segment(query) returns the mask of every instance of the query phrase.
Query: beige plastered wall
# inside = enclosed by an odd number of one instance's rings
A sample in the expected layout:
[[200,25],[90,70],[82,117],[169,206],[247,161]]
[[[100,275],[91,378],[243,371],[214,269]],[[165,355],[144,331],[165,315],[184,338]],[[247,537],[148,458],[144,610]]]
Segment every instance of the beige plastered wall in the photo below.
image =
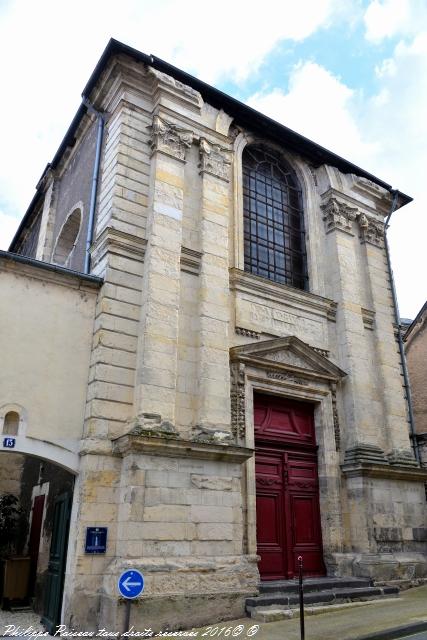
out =
[[82,434],[96,296],[98,286],[79,277],[5,259],[0,259],[0,273],[2,296],[2,312],[0,316],[0,349],[2,365],[0,369],[0,429],[3,429],[4,416],[11,409],[21,414],[15,450],[40,455],[76,471],[78,445]]

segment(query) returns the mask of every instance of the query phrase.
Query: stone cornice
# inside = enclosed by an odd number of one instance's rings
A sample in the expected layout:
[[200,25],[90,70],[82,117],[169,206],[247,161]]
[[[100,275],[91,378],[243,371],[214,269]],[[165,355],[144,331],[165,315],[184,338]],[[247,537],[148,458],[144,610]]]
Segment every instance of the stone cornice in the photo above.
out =
[[284,284],[280,284],[241,270],[233,267],[230,271],[230,288],[237,291],[247,293],[258,297],[264,300],[273,301],[280,303],[285,303],[290,307],[307,310],[327,318],[329,320],[335,321],[337,307],[337,303],[330,299],[302,290],[294,288]]
[[181,270],[195,275],[199,275],[201,266],[202,253],[199,252],[186,247],[182,246],[181,251],[180,262]]
[[392,197],[390,192],[371,181],[366,178],[360,177],[353,174],[351,176],[352,183],[351,188],[366,198],[368,198],[375,203],[375,210],[385,216],[389,213]]
[[392,480],[403,480],[415,482],[427,482],[427,469],[412,467],[400,467],[396,465],[382,464],[358,463],[341,464],[342,473],[347,477],[359,477],[361,476],[375,478],[382,478]]
[[226,444],[219,444],[199,442],[191,440],[185,440],[178,437],[167,437],[159,435],[153,435],[147,436],[130,434],[126,434],[113,440],[113,453],[118,456],[122,457],[134,453],[145,453],[148,455],[158,455],[170,457],[191,458],[198,459],[222,461],[242,463],[253,456],[253,450],[249,448]]
[[148,67],[148,73],[153,77],[154,96],[157,104],[167,104],[171,102],[182,105],[189,111],[199,114],[203,100],[199,92],[163,72],[157,70],[152,67]]
[[92,246],[90,252],[94,262],[101,262],[107,253],[111,253],[122,256],[143,261],[146,249],[147,241],[134,235],[123,232],[112,227],[106,227],[101,233]]

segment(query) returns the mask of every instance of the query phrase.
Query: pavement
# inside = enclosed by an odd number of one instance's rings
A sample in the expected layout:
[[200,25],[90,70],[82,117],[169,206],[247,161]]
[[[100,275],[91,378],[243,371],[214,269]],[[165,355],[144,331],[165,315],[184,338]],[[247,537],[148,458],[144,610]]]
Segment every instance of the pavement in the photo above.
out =
[[7,634],[9,625],[13,625],[22,629],[28,629],[31,627],[36,631],[42,632],[43,628],[40,622],[40,615],[29,609],[25,609],[18,611],[8,611],[0,609],[0,636],[4,636]]
[[[385,600],[357,603],[336,609],[332,607],[325,608],[325,613],[305,616],[305,640],[394,640],[398,638],[402,640],[427,640],[427,585],[402,592],[399,598],[392,598]],[[195,637],[202,639],[219,638],[229,638],[229,640],[252,638],[256,640],[300,640],[300,623],[298,618],[266,623],[253,619],[243,618],[236,620],[216,623],[199,630]],[[35,631],[41,629],[39,617],[32,612],[13,613],[0,611],[0,636],[5,636],[5,626],[12,624],[24,627],[33,626]],[[15,640],[24,637],[17,634]],[[171,636],[161,634],[166,638]]]
[[[353,606],[316,615],[305,616],[305,640],[393,640],[397,638],[412,640],[427,639],[427,585],[401,592],[400,597],[379,601],[372,601],[364,603],[358,603]],[[299,618],[263,623],[253,619],[243,618],[243,619],[212,625],[220,628],[227,625],[233,628],[239,625],[244,625],[244,630],[239,638],[253,637],[257,640],[300,640],[300,625]],[[259,625],[258,631],[253,629],[254,625]],[[212,637],[212,632],[205,637]],[[410,634],[420,634],[414,637]],[[235,634],[231,633],[230,638]]]

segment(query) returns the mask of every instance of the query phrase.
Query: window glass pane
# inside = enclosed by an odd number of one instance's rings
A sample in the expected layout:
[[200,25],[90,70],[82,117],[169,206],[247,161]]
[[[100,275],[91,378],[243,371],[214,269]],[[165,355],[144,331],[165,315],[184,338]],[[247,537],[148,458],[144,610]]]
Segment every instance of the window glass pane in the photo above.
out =
[[300,189],[296,177],[280,156],[273,150],[259,146],[246,148],[243,157],[243,191],[245,254],[245,269],[266,278],[301,288],[307,288],[306,265],[303,217]]

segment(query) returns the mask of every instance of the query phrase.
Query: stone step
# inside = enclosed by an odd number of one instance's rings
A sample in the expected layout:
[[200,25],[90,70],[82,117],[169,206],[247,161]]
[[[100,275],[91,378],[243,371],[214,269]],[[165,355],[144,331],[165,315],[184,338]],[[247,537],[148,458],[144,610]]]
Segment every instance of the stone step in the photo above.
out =
[[[263,622],[271,622],[289,619],[299,618],[300,612],[299,607],[295,608],[277,607],[273,605],[272,607],[255,607],[251,613],[251,618]],[[322,605],[310,605],[304,607],[304,615],[307,616],[319,615],[336,611],[345,611],[349,609],[368,606],[376,604],[377,598],[347,602],[343,603]],[[391,595],[382,599],[386,602],[391,598],[395,598],[395,595]]]
[[[363,578],[310,578],[304,579],[304,592],[321,591],[330,590],[338,588],[363,588],[372,586],[372,580]],[[282,593],[286,594],[298,593],[298,580],[285,580],[281,581],[260,582],[259,589],[260,594]]]
[[[399,587],[375,587],[365,586],[363,587],[341,587],[320,591],[304,592],[304,605],[332,605],[342,603],[369,600],[399,595]],[[246,599],[246,611],[251,615],[257,608],[262,607],[281,606],[279,607],[291,609],[299,606],[299,597],[297,592],[292,593],[278,593],[262,594],[256,597],[251,597]]]

